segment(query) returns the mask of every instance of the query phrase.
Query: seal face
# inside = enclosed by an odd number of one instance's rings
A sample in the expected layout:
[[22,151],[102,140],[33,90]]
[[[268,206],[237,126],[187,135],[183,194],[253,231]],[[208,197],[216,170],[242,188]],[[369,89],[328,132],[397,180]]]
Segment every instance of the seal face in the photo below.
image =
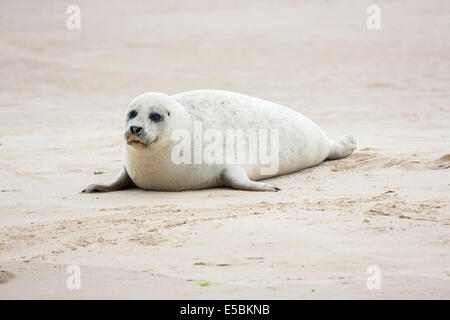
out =
[[238,189],[257,191],[278,191],[279,188],[260,182],[255,181],[297,171],[304,168],[314,166],[326,159],[338,159],[349,155],[356,149],[356,144],[352,136],[347,135],[336,141],[330,140],[314,122],[292,109],[264,100],[232,92],[213,90],[198,90],[185,92],[172,96],[161,93],[144,93],[131,101],[126,112],[124,137],[126,142],[126,151],[122,169],[116,179],[108,183],[92,183],[83,192],[120,190],[133,184],[141,189],[180,191],[226,186]]
[[167,131],[171,129],[172,122],[170,118],[171,100],[168,96],[161,94],[148,93],[140,96],[133,100],[128,107],[125,124],[126,128],[124,135],[126,141],[129,146],[140,149],[147,149],[152,145],[158,143],[167,143],[164,138],[169,136]]

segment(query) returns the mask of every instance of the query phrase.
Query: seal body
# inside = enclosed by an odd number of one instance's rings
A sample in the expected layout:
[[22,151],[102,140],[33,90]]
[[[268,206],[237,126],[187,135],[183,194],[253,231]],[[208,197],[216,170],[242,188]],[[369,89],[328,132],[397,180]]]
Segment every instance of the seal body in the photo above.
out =
[[[338,159],[349,155],[355,150],[356,144],[352,136],[347,135],[336,141],[329,139],[318,125],[303,115],[287,107],[257,98],[233,92],[214,90],[196,90],[184,92],[171,96],[158,93],[148,93],[137,97],[129,104],[128,113],[134,111],[138,114],[135,118],[127,120],[127,135],[133,127],[143,128],[140,135],[128,135],[123,169],[119,177],[125,175],[139,188],[150,190],[165,190],[172,191],[191,190],[227,186],[239,189],[261,191],[276,191],[280,188],[256,181],[290,173],[319,164],[326,159]],[[189,135],[187,147],[182,151],[184,162],[174,160],[174,149],[181,142],[173,140],[176,129]],[[209,135],[210,146],[213,142],[217,150],[227,150],[223,157],[215,155],[215,159],[224,161],[209,161],[203,158],[205,149],[205,135]],[[251,155],[261,155],[261,146],[265,154],[276,151],[276,170],[268,170],[269,165],[258,159],[254,161],[248,161]],[[244,156],[239,159],[225,159],[237,153],[239,141],[235,140],[234,153],[229,151],[230,144],[228,137],[244,140]],[[247,143],[256,137],[260,139],[265,131],[269,144],[265,146]],[[165,118],[156,122],[145,119],[157,113]],[[97,188],[91,185],[85,191],[111,191],[104,188]],[[198,130],[199,126],[202,130],[199,136]],[[269,139],[270,133],[275,139]],[[134,139],[129,137],[144,137]],[[230,131],[236,135],[229,135]]]

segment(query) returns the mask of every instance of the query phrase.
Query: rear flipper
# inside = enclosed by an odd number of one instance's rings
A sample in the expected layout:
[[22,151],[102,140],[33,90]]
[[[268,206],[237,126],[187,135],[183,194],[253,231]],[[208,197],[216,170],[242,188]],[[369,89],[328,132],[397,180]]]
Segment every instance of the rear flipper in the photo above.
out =
[[352,135],[346,135],[337,141],[332,141],[332,147],[330,152],[327,158],[325,159],[332,160],[343,158],[348,156],[353,153],[357,146],[356,142]]

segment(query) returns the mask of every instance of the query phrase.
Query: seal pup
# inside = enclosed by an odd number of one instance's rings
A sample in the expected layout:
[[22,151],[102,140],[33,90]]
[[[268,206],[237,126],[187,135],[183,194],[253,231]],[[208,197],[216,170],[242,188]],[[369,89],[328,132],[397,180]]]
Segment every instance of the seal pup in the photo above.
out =
[[[194,90],[180,93],[172,96],[162,93],[151,92],[140,95],[131,101],[126,112],[124,137],[127,143],[122,168],[115,179],[106,183],[92,183],[81,192],[108,191],[117,191],[133,185],[142,189],[168,191],[194,190],[217,187],[230,187],[236,189],[254,191],[278,191],[280,188],[258,181],[264,179],[286,174],[317,165],[326,159],[339,159],[350,155],[356,148],[356,143],[352,135],[346,135],[338,140],[332,140],[327,137],[318,125],[303,115],[287,107],[257,98],[233,92],[214,90]],[[255,162],[221,161],[202,161],[201,156],[191,161],[199,140],[195,138],[196,124],[201,124],[204,130],[214,130],[216,139],[225,136],[230,129],[254,131],[244,134],[244,140],[249,141],[252,134],[270,129],[277,139],[270,140],[270,148],[266,145],[266,150],[278,151],[276,161],[276,170],[267,170],[267,162],[264,166],[259,159]],[[180,161],[174,158],[174,149],[180,149],[180,139],[174,139],[175,133],[186,132],[194,142],[177,154],[187,161]],[[246,160],[255,151],[254,147],[245,151]],[[217,147],[225,146],[227,142],[215,142]]]

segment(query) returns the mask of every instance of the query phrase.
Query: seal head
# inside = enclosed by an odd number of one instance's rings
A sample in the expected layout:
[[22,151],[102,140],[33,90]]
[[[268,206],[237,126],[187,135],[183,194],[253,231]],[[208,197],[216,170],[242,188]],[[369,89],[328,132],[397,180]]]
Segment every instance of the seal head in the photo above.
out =
[[152,152],[170,145],[171,143],[170,138],[172,131],[179,127],[178,123],[185,113],[183,106],[179,105],[174,99],[167,95],[162,93],[152,93],[144,93],[132,100],[128,107],[126,116],[124,137],[129,147],[141,150],[152,150]]

